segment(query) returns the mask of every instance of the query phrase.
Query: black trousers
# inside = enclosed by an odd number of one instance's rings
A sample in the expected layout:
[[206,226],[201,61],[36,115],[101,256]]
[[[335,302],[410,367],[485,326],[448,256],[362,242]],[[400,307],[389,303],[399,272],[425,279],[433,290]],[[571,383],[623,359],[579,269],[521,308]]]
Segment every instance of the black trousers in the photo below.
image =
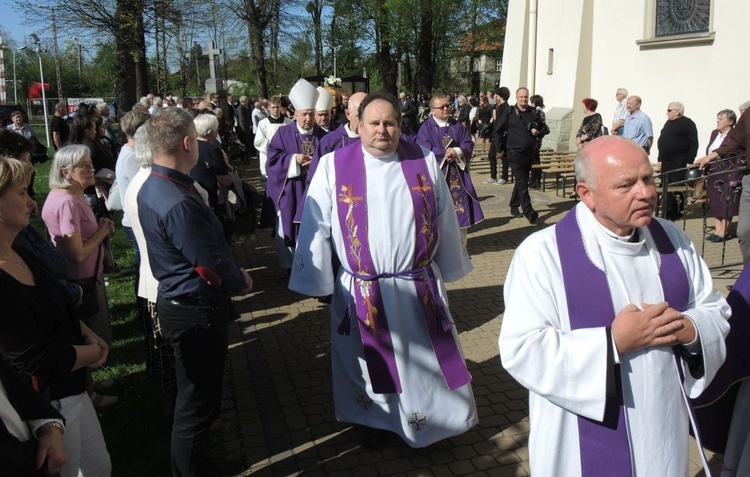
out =
[[509,174],[510,166],[507,152],[503,153],[501,153],[501,160],[502,164],[501,175],[501,179],[502,179],[507,182],[509,179]]
[[490,178],[497,180],[497,149],[493,141],[491,143],[488,156],[490,167]]
[[524,154],[516,151],[507,151],[508,160],[514,177],[514,185],[509,204],[511,208],[520,208],[525,216],[529,217],[534,210],[532,206],[528,188],[529,176],[530,176],[532,161],[531,155]]
[[157,303],[162,334],[173,348],[177,389],[171,440],[171,458],[174,477],[201,477],[214,475],[216,465],[208,458],[209,441],[209,428],[219,414],[225,361],[228,343],[228,326],[231,308],[226,300],[218,300],[207,303],[180,303],[159,297]]
[[[666,206],[663,211],[663,217],[673,221],[681,218],[684,210],[685,197],[683,193],[679,192],[675,193],[669,192],[666,198]],[[662,181],[667,180],[671,184],[675,182],[685,181],[686,173],[684,169],[687,165],[680,162],[663,161],[661,169]]]

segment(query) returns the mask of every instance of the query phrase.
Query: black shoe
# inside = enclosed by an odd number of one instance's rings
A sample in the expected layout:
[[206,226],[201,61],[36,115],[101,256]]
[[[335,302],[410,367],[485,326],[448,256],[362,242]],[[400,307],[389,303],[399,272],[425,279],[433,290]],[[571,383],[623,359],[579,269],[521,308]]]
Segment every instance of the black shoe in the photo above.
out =
[[720,236],[715,234],[711,234],[708,238],[707,236],[707,241],[714,243],[720,243],[724,241],[724,238]]
[[532,211],[527,217],[527,219],[531,225],[535,224],[537,220],[539,215],[538,212],[534,211]]
[[510,210],[511,217],[512,216],[516,218],[522,217],[523,214],[519,211],[518,207],[511,207]]

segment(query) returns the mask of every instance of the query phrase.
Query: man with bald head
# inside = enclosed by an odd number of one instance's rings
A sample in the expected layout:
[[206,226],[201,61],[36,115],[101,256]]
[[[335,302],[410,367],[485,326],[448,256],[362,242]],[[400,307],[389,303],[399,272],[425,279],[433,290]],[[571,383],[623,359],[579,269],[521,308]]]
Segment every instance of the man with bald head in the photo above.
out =
[[581,202],[555,225],[529,236],[515,252],[504,286],[505,310],[499,342],[503,367],[529,391],[530,421],[529,447],[531,475],[590,476],[687,475],[689,417],[683,393],[694,399],[706,388],[724,361],[730,309],[722,296],[713,286],[710,272],[688,237],[670,222],[653,217],[657,193],[649,160],[639,144],[616,135],[597,138],[580,150],[574,163]]
[[639,144],[647,153],[650,153],[651,147],[653,143],[653,129],[651,119],[641,109],[642,101],[640,97],[634,95],[627,98],[626,108],[627,112],[622,130],[622,136],[632,140]]
[[[372,93],[362,100],[358,110],[360,140],[323,156],[308,189],[289,288],[306,295],[322,297],[331,295],[331,350],[336,420],[363,426],[365,446],[380,446],[384,430],[395,432],[412,447],[422,447],[462,433],[477,424],[477,414],[468,371],[460,352],[457,334],[446,303],[444,283],[460,279],[473,268],[461,243],[458,224],[449,189],[431,152],[400,137],[401,119],[398,100],[387,93]],[[332,265],[333,251],[341,263],[336,273]]]

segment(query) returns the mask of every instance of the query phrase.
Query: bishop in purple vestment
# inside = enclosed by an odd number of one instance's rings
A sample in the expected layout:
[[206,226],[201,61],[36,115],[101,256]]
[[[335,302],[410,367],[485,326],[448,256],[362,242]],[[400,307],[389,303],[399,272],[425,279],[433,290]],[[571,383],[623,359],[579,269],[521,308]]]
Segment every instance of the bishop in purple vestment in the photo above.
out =
[[269,143],[267,153],[268,159],[267,166],[268,178],[266,190],[266,196],[272,203],[278,218],[276,232],[276,245],[280,267],[290,269],[296,238],[296,227],[294,217],[299,203],[304,201],[307,170],[320,140],[326,133],[314,123],[314,108],[318,93],[313,86],[304,80],[299,80],[291,90],[289,97],[295,107],[295,121],[280,128]]

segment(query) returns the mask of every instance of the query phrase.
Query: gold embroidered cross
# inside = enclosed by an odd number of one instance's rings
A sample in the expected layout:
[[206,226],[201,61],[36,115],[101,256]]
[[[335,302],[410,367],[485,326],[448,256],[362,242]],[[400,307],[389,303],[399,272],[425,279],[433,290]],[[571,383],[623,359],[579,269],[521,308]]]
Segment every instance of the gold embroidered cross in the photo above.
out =
[[411,190],[422,192],[426,192],[427,191],[432,190],[432,186],[429,184],[425,184],[425,176],[421,174],[417,176],[419,184],[420,185],[411,187]]
[[352,187],[351,184],[346,186],[342,186],[342,192],[339,196],[339,202],[342,202],[350,204],[363,200],[363,196],[353,196]]
[[444,149],[447,149],[450,145],[453,140],[448,134],[445,134],[442,138],[442,144]]

